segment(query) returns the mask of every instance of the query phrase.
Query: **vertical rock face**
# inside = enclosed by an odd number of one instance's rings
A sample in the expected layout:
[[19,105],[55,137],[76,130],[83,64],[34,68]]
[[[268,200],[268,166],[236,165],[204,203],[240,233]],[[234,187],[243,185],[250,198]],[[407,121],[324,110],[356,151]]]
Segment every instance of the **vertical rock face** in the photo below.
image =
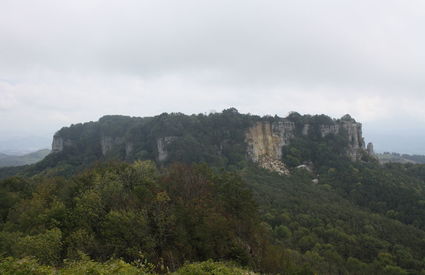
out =
[[61,152],[63,151],[65,147],[69,147],[73,146],[73,142],[69,139],[65,139],[61,136],[59,134],[55,134],[53,138],[52,147],[52,153],[56,153]]
[[328,136],[330,134],[338,135],[337,134],[339,133],[340,129],[340,125],[338,124],[335,124],[331,125],[320,125],[320,133],[322,138]]
[[103,136],[102,136],[100,141],[101,145],[102,154],[104,155],[109,151],[112,149],[113,143],[113,139],[111,137]]
[[360,159],[362,152],[366,150],[365,145],[364,139],[362,135],[362,127],[361,123],[356,122],[348,116],[344,116],[342,120],[334,124],[328,125],[319,125],[321,137],[323,138],[330,134],[339,135],[342,129],[345,130],[348,136],[348,149],[347,154],[351,160],[356,161]]
[[271,123],[267,121],[261,122],[257,122],[253,127],[249,128],[246,134],[246,141],[248,145],[247,152],[250,159],[258,164],[263,168],[277,172],[281,174],[287,174],[288,170],[281,160],[282,156],[282,147],[288,144],[290,139],[294,137],[295,131],[295,124],[286,120],[280,120],[280,121]]
[[124,144],[125,141],[123,137],[115,137],[115,138],[108,136],[101,136],[101,141],[100,139],[102,154],[105,155],[115,147],[115,146]]
[[168,152],[166,147],[177,137],[171,136],[167,136],[169,137],[162,137],[157,139],[157,145],[158,157],[158,161],[163,162],[168,159]]
[[354,161],[360,160],[362,154],[366,149],[364,139],[362,135],[362,127],[361,123],[359,123],[351,121],[344,121],[344,119],[341,123],[342,128],[343,128],[347,131],[348,135],[348,151],[347,153],[351,160]]
[[310,124],[304,124],[302,131],[302,135],[304,136],[308,136],[308,135],[310,131]]
[[63,151],[63,143],[64,145],[63,139],[62,137],[58,135],[54,135],[52,145],[52,153],[59,152]]
[[374,148],[372,143],[368,143],[367,147],[367,151],[370,155],[374,155]]
[[130,154],[134,153],[133,152],[133,143],[131,142],[127,142],[126,145],[125,150],[127,158]]
[[[282,161],[282,147],[289,144],[292,138],[296,138],[296,129],[294,123],[286,119],[282,119],[273,123],[266,121],[258,122],[252,127],[247,130],[246,134],[247,152],[249,159],[256,163],[261,167],[283,174],[287,174],[288,170]],[[347,115],[341,119],[330,124],[317,125],[321,137],[323,138],[332,134],[337,135],[343,132],[347,135],[347,156],[353,161],[357,161],[361,159],[362,155],[366,150],[364,139],[362,135],[362,125]],[[312,127],[309,123],[301,126],[300,134],[303,136],[309,136]],[[373,147],[369,148],[369,153],[373,151]]]

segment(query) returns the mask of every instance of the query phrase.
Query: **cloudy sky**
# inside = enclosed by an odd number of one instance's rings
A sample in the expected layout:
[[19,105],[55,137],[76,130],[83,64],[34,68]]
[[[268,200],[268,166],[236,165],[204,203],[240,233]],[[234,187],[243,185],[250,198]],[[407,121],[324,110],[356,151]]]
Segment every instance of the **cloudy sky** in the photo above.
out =
[[377,150],[425,154],[425,1],[419,0],[330,1],[242,0],[194,0],[110,1],[104,0],[42,1],[0,0],[0,142],[4,146],[29,146],[31,138],[48,144],[53,133],[61,127],[74,123],[95,120],[106,114],[120,114],[136,116],[156,115],[165,112],[203,113],[214,110],[218,111],[232,106],[245,113],[286,115],[291,111],[314,114],[323,113],[336,117],[349,113],[363,123],[366,140],[373,141]]

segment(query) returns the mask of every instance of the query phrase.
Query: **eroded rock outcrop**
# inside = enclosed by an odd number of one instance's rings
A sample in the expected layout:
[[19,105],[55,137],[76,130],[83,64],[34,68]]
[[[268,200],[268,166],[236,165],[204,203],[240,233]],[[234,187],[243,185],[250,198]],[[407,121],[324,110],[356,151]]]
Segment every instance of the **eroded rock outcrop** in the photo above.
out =
[[367,146],[367,150],[370,155],[374,155],[374,147],[372,143],[370,141]]
[[345,115],[340,121],[336,121],[334,124],[324,125],[319,126],[322,138],[327,136],[331,134],[337,135],[341,133],[341,131],[345,131],[347,135],[348,140],[347,153],[348,157],[353,161],[360,160],[362,153],[366,150],[365,143],[364,139],[362,135],[362,127],[361,123],[355,122],[349,115]]
[[101,137],[100,143],[101,145],[102,154],[105,155],[115,147],[121,145],[125,143],[125,139],[122,137],[121,137],[102,136]]
[[158,161],[162,162],[167,160],[168,156],[167,146],[174,140],[177,138],[173,136],[168,136],[166,137],[162,137],[157,139],[157,145],[158,157]]
[[55,152],[59,152],[63,151],[63,138],[57,135],[54,135],[52,145],[52,150],[50,151]]
[[52,144],[52,148],[51,152],[54,153],[62,152],[64,149],[64,147],[69,147],[73,145],[72,141],[68,139],[64,139],[64,138],[57,134],[55,134],[53,138]]
[[310,131],[310,124],[304,124],[302,130],[302,135],[304,136],[308,136],[308,135]]
[[290,139],[294,137],[295,131],[295,124],[287,120],[281,120],[276,122],[262,121],[264,122],[257,122],[253,127],[249,128],[246,134],[246,141],[248,145],[247,152],[248,155],[251,160],[259,164],[259,166],[269,170],[277,172],[280,174],[288,174],[289,172],[284,163],[281,161],[282,157],[282,147],[288,144]]
[[348,149],[347,153],[351,160],[353,161],[357,161],[361,159],[362,153],[366,151],[365,142],[362,133],[362,127],[361,123],[358,123],[351,120],[342,120],[341,123],[342,128],[343,128],[347,131],[348,137]]
[[296,129],[295,124],[287,119],[282,119],[274,122],[264,121],[257,122],[256,124],[247,130],[246,134],[247,152],[249,159],[256,163],[261,167],[283,174],[288,174],[288,170],[282,160],[282,150],[283,146],[288,145],[297,135],[306,136],[312,134],[312,130],[316,131],[323,138],[329,135],[344,135],[347,139],[347,148],[346,155],[353,161],[361,160],[362,154],[366,153],[373,154],[373,148],[367,147],[372,150],[367,150],[365,144],[362,134],[362,125],[354,120],[348,114],[339,120],[335,120],[331,121],[327,124],[313,125],[307,123],[303,125],[302,124],[297,126],[299,133]]

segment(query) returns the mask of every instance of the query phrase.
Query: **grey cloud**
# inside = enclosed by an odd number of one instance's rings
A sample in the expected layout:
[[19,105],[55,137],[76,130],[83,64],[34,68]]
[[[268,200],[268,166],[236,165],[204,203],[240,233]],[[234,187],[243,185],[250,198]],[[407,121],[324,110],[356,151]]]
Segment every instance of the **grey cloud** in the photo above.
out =
[[34,130],[49,135],[60,126],[79,121],[94,120],[103,114],[118,113],[136,115],[150,115],[165,111],[200,112],[234,106],[245,112],[283,115],[292,110],[308,113],[327,113],[336,117],[349,112],[366,123],[374,123],[379,131],[380,122],[391,121],[395,129],[406,120],[415,121],[422,132],[425,115],[424,105],[425,71],[425,38],[422,34],[425,24],[425,2],[417,0],[407,1],[271,1],[221,1],[190,0],[176,1],[157,0],[153,1],[15,1],[3,2],[0,11],[0,116],[1,134],[5,135],[10,131],[24,135]]

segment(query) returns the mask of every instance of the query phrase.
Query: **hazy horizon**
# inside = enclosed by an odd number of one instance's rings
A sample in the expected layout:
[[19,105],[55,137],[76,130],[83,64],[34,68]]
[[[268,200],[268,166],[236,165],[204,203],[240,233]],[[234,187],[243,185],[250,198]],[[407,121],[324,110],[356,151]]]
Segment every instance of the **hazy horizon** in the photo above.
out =
[[[366,142],[372,142],[374,145],[375,152],[379,153],[388,152],[394,152],[404,154],[425,154],[425,146],[419,141],[416,143],[409,142],[416,137],[399,134],[394,133],[392,129],[388,129],[385,131],[375,131],[373,125],[362,124],[363,128],[363,135]],[[18,136],[6,138],[0,137],[0,153],[4,153],[12,155],[19,155],[36,151],[42,149],[50,149],[54,133],[62,128],[72,126],[70,125],[64,125],[53,132],[49,135],[39,136]],[[80,122],[71,123],[73,124],[89,122],[90,121],[80,121]],[[379,140],[382,142],[378,143],[374,142],[374,140]],[[276,114],[260,114],[263,115],[270,115],[274,116]],[[286,115],[279,115],[282,117],[286,117]],[[99,119],[89,120],[92,121],[96,121]],[[111,115],[120,115],[118,114],[108,114]],[[209,110],[213,112],[217,110]],[[189,112],[187,115],[191,115]]]

